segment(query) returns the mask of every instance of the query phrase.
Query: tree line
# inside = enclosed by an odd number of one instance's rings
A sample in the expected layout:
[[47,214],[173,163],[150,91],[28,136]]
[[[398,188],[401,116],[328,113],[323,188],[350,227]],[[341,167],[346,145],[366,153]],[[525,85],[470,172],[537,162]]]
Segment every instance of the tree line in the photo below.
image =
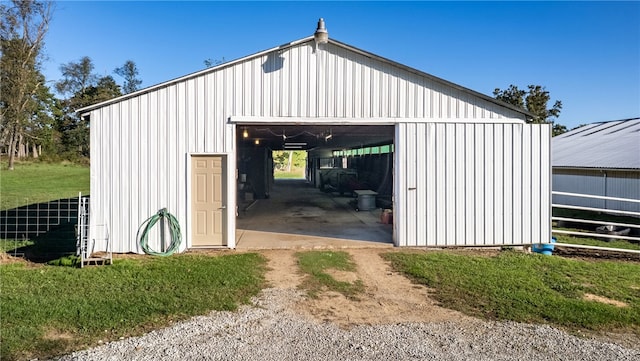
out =
[[[113,73],[123,79],[121,86],[111,75],[99,76],[94,73],[94,66],[90,57],[85,56],[78,60],[60,65],[62,78],[52,83],[59,96],[55,95],[41,71],[42,69],[44,41],[53,12],[54,1],[13,0],[0,3],[0,127],[0,156],[8,157],[8,168],[13,169],[16,160],[30,157],[54,160],[67,160],[76,161],[89,160],[89,123],[75,113],[78,109],[136,91],[142,83],[137,66],[132,60],[128,60],[120,67],[114,69]],[[512,85],[504,90],[496,88],[493,94],[495,98],[528,111],[533,116],[529,121],[536,123],[548,122],[553,124],[553,135],[567,131],[564,126],[554,123],[553,119],[559,116],[563,104],[557,100],[550,109],[547,105],[550,100],[549,92],[540,85],[529,85],[526,91]],[[206,59],[205,64],[208,68],[225,61]]]
[[[44,41],[54,9],[54,2],[12,0],[14,1],[0,3],[0,81],[0,155],[8,157],[8,168],[13,170],[16,159],[33,158],[79,161],[89,159],[89,124],[75,113],[80,108],[138,90],[142,82],[135,62],[128,60],[112,72],[122,78],[123,82],[120,86],[111,75],[99,76],[94,73],[94,65],[90,57],[85,56],[78,60],[60,65],[62,79],[52,82],[53,90],[42,73]],[[54,95],[54,89],[60,96]]]

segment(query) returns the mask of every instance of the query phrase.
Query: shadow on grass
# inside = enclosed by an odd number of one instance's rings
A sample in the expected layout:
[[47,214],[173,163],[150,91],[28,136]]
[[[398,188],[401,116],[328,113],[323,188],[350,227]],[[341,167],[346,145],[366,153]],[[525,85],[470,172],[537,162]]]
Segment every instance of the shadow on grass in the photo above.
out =
[[[8,255],[23,254],[26,260],[38,263],[45,263],[72,254],[76,253],[76,236],[75,229],[77,222],[78,198],[70,198],[28,205],[0,211],[0,236],[6,244],[3,248]],[[16,242],[17,248],[10,245],[13,240],[22,240]],[[24,243],[32,243],[27,245]]]

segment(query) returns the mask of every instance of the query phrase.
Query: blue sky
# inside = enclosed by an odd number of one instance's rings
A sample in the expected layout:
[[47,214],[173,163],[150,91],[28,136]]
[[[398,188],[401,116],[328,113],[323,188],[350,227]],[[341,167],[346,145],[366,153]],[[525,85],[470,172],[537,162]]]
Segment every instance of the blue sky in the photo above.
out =
[[60,79],[59,65],[88,56],[93,60],[98,76],[111,75],[119,82],[123,80],[112,72],[128,59],[137,63],[144,88],[203,69],[205,58],[233,60],[311,35],[315,30],[318,18],[324,17],[330,37],[490,96],[495,88],[506,89],[511,83],[525,89],[528,84],[544,85],[554,100],[562,100],[563,110],[557,121],[570,129],[580,124],[640,116],[640,2],[222,2],[208,1],[186,2],[151,1],[135,2],[58,1],[46,40],[44,74],[52,82]]

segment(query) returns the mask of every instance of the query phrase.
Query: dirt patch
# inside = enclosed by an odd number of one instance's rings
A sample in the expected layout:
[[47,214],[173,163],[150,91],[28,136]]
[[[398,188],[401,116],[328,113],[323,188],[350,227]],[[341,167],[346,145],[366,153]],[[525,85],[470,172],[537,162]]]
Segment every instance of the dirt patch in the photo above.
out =
[[53,330],[51,329],[47,331],[46,332],[43,337],[46,340],[66,340],[68,341],[74,339],[74,337],[72,334],[65,332],[61,332],[57,330]]
[[10,264],[14,263],[25,262],[24,259],[17,257],[12,256],[4,252],[0,252],[0,264]]
[[625,307],[629,307],[626,303],[616,300],[605,297],[592,294],[586,293],[583,297],[585,300],[598,302],[611,305],[622,308]]
[[356,272],[337,270],[333,269],[329,269],[324,272],[331,276],[336,280],[340,282],[344,282],[353,283],[357,281],[358,280],[358,276]]
[[[360,279],[365,286],[365,293],[354,300],[335,292],[323,292],[316,298],[309,298],[294,306],[296,310],[322,322],[330,322],[346,328],[362,324],[391,324],[403,322],[439,322],[457,320],[474,320],[458,312],[441,307],[429,296],[430,290],[423,286],[415,284],[402,275],[392,271],[389,264],[380,257],[380,253],[385,251],[378,249],[349,249],[347,251],[357,265],[357,272],[331,271],[337,280],[353,282]],[[269,261],[266,278],[270,285],[277,288],[298,288],[303,277],[298,270],[293,250],[274,250],[262,252]]]
[[640,255],[633,253],[611,251],[607,251],[587,249],[573,248],[557,246],[553,253],[556,255],[568,258],[576,258],[591,261],[612,261],[610,260],[629,262],[640,263]]
[[267,265],[268,269],[265,276],[267,281],[271,287],[284,289],[291,288],[297,288],[300,284],[303,277],[300,273],[296,259],[292,250],[271,250],[267,251],[262,251],[261,254],[265,256],[268,261]]

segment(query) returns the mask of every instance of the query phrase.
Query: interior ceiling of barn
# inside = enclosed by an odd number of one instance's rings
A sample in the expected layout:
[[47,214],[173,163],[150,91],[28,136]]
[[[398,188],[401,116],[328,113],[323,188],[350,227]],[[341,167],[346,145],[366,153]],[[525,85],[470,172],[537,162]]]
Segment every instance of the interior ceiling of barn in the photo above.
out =
[[318,150],[322,149],[339,150],[387,144],[392,144],[394,137],[394,127],[386,125],[347,126],[323,125],[272,125],[263,124],[259,125],[237,126],[237,140],[247,145],[261,146],[276,150],[288,149],[293,150]]

